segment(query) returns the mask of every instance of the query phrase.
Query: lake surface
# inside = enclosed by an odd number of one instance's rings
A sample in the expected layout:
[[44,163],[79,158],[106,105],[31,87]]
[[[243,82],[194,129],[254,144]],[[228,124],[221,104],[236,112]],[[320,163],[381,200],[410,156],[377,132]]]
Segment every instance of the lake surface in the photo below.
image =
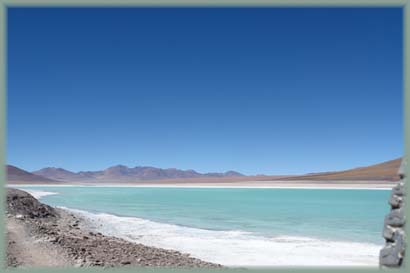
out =
[[21,189],[30,191],[46,204],[67,208],[87,218],[91,228],[102,233],[153,246],[178,250],[207,261],[233,266],[310,265],[378,265],[378,254],[384,242],[382,237],[383,219],[389,208],[387,202],[391,190],[325,189],[190,188],[150,187],[138,187],[26,186],[22,186]]

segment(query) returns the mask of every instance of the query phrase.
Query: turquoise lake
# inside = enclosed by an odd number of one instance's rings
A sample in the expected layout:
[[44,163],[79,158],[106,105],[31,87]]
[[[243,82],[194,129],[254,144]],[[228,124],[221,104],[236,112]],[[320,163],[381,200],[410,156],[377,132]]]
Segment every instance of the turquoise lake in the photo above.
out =
[[[90,187],[72,186],[68,187],[36,186],[18,187],[39,194],[42,202],[55,206],[65,207],[90,219],[90,226],[97,230],[113,235],[155,246],[188,252],[197,257],[214,261],[240,265],[254,265],[287,264],[282,262],[263,263],[264,255],[258,256],[257,251],[272,251],[272,256],[281,249],[295,254],[300,253],[304,255],[316,253],[325,257],[318,257],[317,264],[328,264],[339,263],[349,265],[372,265],[377,263],[377,253],[383,244],[382,231],[384,217],[389,208],[387,202],[390,190],[326,189],[205,188],[137,187]],[[235,253],[222,259],[214,257],[209,253],[217,244],[228,251],[241,250],[236,254],[245,253],[252,256],[242,263],[235,263]],[[358,248],[358,257],[342,251],[346,246],[346,252],[350,245]],[[332,253],[334,246],[343,253]],[[300,264],[311,264],[300,257]],[[324,249],[329,248],[328,252],[322,253],[320,247]]]

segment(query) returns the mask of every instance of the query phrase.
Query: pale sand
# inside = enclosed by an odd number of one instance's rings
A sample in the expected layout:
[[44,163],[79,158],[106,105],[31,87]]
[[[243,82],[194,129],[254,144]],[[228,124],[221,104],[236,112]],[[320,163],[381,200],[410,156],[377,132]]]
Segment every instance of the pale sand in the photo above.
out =
[[19,220],[13,217],[7,217],[6,222],[6,226],[7,234],[6,232],[7,242],[7,262],[8,266],[37,267],[61,267],[72,266],[75,264],[60,247],[53,245],[46,241],[35,237],[29,230],[30,229]]
[[156,181],[121,182],[116,183],[110,182],[83,182],[73,183],[63,182],[60,184],[51,184],[47,183],[37,184],[27,184],[21,183],[11,184],[7,185],[11,187],[32,186],[84,186],[107,187],[156,187],[207,188],[273,188],[296,189],[363,189],[390,190],[395,186],[396,182],[384,181],[305,181],[282,181],[278,180],[272,181],[249,181],[227,182],[198,182],[182,181],[178,182],[160,181],[156,180]]

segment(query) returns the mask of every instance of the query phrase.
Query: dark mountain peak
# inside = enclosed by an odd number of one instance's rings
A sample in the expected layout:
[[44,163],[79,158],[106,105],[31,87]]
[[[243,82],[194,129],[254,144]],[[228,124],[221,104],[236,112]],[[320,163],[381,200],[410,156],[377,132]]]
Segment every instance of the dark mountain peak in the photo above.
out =
[[12,165],[7,165],[6,168],[8,170],[6,170],[8,174],[30,174],[30,173],[24,170]]
[[116,165],[111,167],[110,167],[104,170],[103,173],[111,177],[116,176],[125,176],[129,175],[132,169],[131,169],[124,165]]
[[33,173],[37,173],[38,174],[48,172],[61,173],[65,173],[74,174],[74,172],[69,171],[65,169],[57,167],[45,167],[47,168],[43,168],[39,170],[33,172]]
[[220,173],[214,172],[208,173],[203,174],[208,177],[235,177],[244,176],[244,175],[238,172],[234,171],[226,171],[228,172]]
[[230,170],[230,171],[225,172],[224,175],[224,176],[235,177],[244,176],[244,175],[238,172]]
[[62,168],[51,167],[47,167],[33,172],[33,174],[39,175],[54,180],[61,181],[65,181],[74,179],[77,175],[76,173],[67,170]]
[[24,170],[12,165],[7,165],[6,167],[7,177],[7,181],[10,182],[56,182],[52,180],[42,176],[34,174]]
[[119,164],[117,165],[116,165],[106,168],[106,170],[111,169],[130,169],[128,167],[124,165]]

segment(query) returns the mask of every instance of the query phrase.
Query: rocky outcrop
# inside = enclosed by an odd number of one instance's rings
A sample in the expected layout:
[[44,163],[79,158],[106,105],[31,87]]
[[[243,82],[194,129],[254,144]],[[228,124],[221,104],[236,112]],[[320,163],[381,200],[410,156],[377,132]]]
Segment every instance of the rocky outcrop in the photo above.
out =
[[389,201],[391,208],[390,213],[385,217],[383,235],[386,241],[386,246],[380,251],[380,267],[401,267],[403,266],[405,251],[405,237],[404,226],[406,221],[404,212],[405,192],[405,188],[404,184],[405,180],[405,167],[406,163],[403,159],[399,172],[401,180],[392,190]]
[[39,218],[44,218],[57,217],[58,215],[55,209],[47,205],[41,203],[31,195],[26,192],[20,190],[8,188],[7,191],[7,214],[15,215],[17,217]]

